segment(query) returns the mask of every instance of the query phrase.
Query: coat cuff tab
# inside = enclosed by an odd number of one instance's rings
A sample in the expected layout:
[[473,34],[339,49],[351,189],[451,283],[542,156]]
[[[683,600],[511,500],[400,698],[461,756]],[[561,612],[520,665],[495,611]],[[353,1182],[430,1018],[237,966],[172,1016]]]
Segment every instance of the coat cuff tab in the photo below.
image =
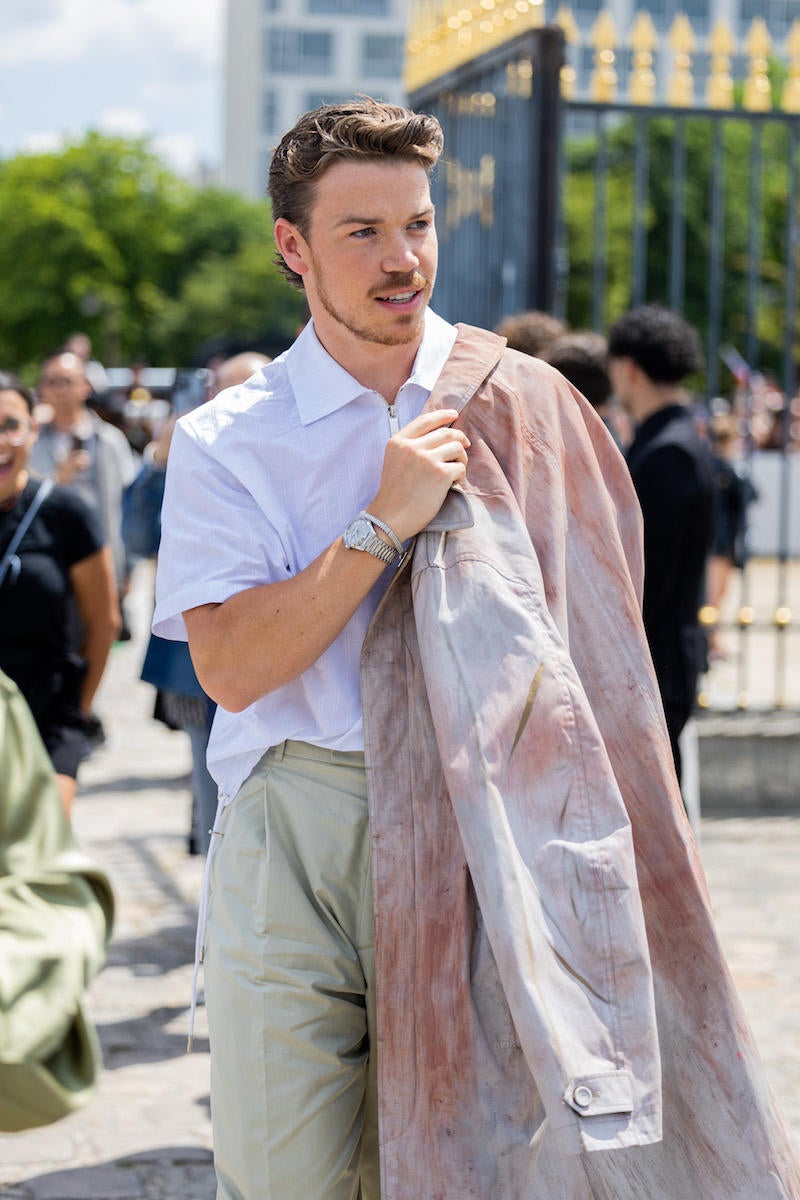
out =
[[564,1101],[581,1117],[591,1117],[614,1114],[631,1114],[633,1110],[633,1086],[631,1074],[625,1070],[615,1072],[573,1077],[568,1084],[563,1096]]

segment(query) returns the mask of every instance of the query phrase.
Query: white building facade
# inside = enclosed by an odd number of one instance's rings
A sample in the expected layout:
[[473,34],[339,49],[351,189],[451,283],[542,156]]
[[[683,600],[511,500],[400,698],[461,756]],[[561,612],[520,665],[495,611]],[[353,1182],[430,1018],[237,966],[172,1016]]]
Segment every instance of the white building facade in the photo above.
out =
[[[408,9],[415,0],[228,0],[225,96],[225,134],[223,185],[255,198],[264,194],[268,161],[275,144],[301,113],[324,102],[335,102],[362,93],[398,103],[406,102],[402,76]],[[610,11],[621,39],[617,60],[622,95],[630,66],[628,35],[637,11],[646,10],[652,18],[661,41],[655,67],[662,85],[672,58],[666,36],[679,12],[687,14],[697,40],[694,65],[697,94],[701,96],[708,64],[707,37],[718,20],[726,22],[743,51],[742,42],[754,17],[763,17],[778,50],[794,21],[800,17],[800,0],[575,0],[567,2],[580,28],[579,44],[569,48],[568,56],[577,68],[583,93],[594,61],[591,31],[601,10]],[[426,11],[459,10],[458,0],[427,0]],[[544,19],[552,22],[565,0],[544,0]]]
[[228,0],[225,96],[225,136],[223,185],[254,198],[264,194],[267,167],[272,149],[301,113],[322,103],[336,102],[363,93],[392,102],[404,102],[402,71],[406,32],[406,0]]

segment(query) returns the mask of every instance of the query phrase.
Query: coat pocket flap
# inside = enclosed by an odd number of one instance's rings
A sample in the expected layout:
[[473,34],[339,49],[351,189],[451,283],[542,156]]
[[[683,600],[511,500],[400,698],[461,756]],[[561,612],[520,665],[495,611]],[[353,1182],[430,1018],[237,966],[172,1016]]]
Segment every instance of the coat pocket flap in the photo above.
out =
[[437,514],[426,527],[426,531],[439,532],[470,528],[474,526],[474,519],[469,501],[463,491],[455,486],[450,488]]
[[568,1105],[582,1117],[588,1117],[613,1114],[630,1114],[633,1110],[633,1090],[631,1074],[625,1070],[607,1073],[574,1077],[570,1081],[565,1091],[563,1098]]

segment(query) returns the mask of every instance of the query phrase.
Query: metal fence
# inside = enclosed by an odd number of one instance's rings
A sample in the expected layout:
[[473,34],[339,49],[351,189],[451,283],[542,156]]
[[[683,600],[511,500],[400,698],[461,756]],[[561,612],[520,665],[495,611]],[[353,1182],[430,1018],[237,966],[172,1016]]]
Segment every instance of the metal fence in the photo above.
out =
[[[741,87],[729,79],[729,61],[717,54],[707,77],[707,106],[695,105],[686,54],[678,58],[670,103],[657,103],[648,52],[640,49],[631,69],[628,100],[619,100],[608,33],[595,39],[594,98],[580,98],[562,27],[529,28],[514,38],[497,39],[482,55],[439,55],[449,69],[438,75],[432,66],[409,98],[413,106],[436,114],[444,127],[446,154],[433,185],[442,250],[436,305],[443,316],[492,328],[504,315],[534,308],[565,316],[573,326],[603,331],[629,305],[657,301],[683,312],[701,332],[708,362],[704,376],[693,381],[699,398],[710,404],[724,391],[745,434],[744,469],[758,476],[760,507],[772,514],[767,537],[754,550],[775,557],[769,587],[751,588],[748,568],[738,582],[735,606],[721,613],[705,608],[701,619],[725,633],[732,651],[723,697],[709,690],[700,700],[739,707],[800,707],[800,629],[792,610],[793,562],[800,552],[800,407],[797,391],[800,115],[774,107],[765,61],[751,54]],[[797,81],[790,73],[782,95],[793,108]],[[735,108],[736,87],[750,106]],[[769,688],[763,687],[766,659],[771,661]]]

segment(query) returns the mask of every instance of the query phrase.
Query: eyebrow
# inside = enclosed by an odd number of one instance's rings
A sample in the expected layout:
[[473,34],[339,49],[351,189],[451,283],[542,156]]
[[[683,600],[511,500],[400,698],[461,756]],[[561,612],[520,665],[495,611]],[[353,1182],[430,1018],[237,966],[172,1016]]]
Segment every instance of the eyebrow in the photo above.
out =
[[[371,226],[383,224],[383,218],[352,215],[341,218],[336,224],[337,226],[354,225],[360,225]],[[433,216],[435,212],[435,206],[431,205],[412,215],[408,220],[412,222],[426,216]]]

